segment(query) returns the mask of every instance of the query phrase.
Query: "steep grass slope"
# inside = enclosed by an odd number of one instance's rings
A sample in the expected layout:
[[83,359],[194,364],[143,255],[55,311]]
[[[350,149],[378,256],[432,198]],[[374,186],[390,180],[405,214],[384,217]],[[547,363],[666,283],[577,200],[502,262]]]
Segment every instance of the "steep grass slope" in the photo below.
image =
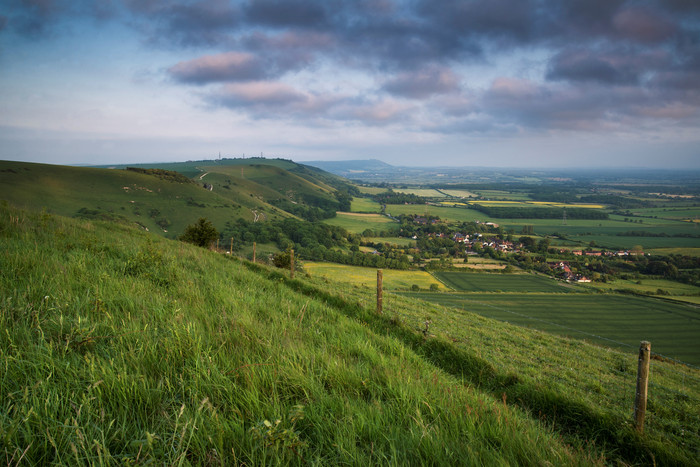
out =
[[0,198],[27,209],[45,209],[49,212],[71,217],[123,221],[172,239],[183,232],[185,227],[201,217],[210,219],[218,229],[222,230],[227,222],[242,218],[249,221],[262,221],[297,216],[307,216],[310,211],[332,213],[339,208],[335,187],[343,187],[342,183],[331,175],[284,160],[247,159],[243,161],[202,161],[195,163],[156,164],[151,167],[178,171],[191,177],[191,182],[178,182],[119,168],[112,169],[64,166],[5,161],[0,161]]
[[[170,464],[393,464],[586,465],[609,462],[693,463],[697,453],[636,435],[629,427],[605,425],[607,419],[583,403],[575,404],[543,380],[539,391],[547,400],[541,402],[528,379],[538,368],[504,369],[476,354],[458,338],[418,333],[412,320],[426,312],[445,309],[394,297],[385,316],[375,315],[371,292],[304,278],[291,280],[283,273],[168,240],[119,224],[68,219],[46,213],[23,211],[1,204],[0,209],[0,376],[0,459],[9,464],[147,463]],[[528,338],[543,335],[474,317],[474,336],[483,340],[486,349],[528,347]],[[552,358],[565,351],[575,356],[579,348],[550,348]],[[541,341],[553,347],[562,339],[544,336]],[[576,428],[574,407],[579,410],[582,428]]]
[[278,212],[258,198],[249,196],[241,196],[234,200],[219,193],[207,191],[198,183],[179,183],[144,174],[131,171],[0,161],[0,198],[22,207],[33,209],[45,208],[49,212],[71,217],[82,217],[123,221],[171,238],[181,233],[187,225],[204,216],[221,228],[227,220],[241,218],[253,220],[252,210],[266,210],[269,217],[287,217],[288,214]]

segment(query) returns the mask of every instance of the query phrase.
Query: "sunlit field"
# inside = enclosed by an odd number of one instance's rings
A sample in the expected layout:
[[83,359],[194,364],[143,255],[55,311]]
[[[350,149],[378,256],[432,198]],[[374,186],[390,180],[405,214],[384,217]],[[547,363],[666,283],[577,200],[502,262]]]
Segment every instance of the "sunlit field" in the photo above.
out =
[[389,231],[398,229],[398,223],[385,216],[378,214],[370,214],[356,213],[338,212],[335,218],[324,220],[325,223],[338,226],[345,228],[348,232],[355,233],[361,233],[367,229],[375,231]]
[[[322,277],[334,283],[344,283],[355,286],[376,288],[377,280],[377,269],[320,262],[304,262],[304,269],[313,277]],[[440,290],[448,290],[445,286],[428,273],[424,271],[407,271],[383,269],[383,286],[389,290],[409,290],[414,284],[427,291],[432,284],[436,284]]]

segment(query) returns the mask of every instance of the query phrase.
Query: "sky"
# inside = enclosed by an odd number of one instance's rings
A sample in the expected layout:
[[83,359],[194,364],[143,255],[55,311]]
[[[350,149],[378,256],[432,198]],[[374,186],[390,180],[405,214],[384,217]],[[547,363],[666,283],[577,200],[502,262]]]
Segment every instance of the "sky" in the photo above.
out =
[[282,157],[297,161],[379,159],[394,165],[551,168],[601,167],[700,168],[700,0],[84,0],[3,0],[0,6],[0,159],[58,164],[116,164],[196,160],[220,157]]

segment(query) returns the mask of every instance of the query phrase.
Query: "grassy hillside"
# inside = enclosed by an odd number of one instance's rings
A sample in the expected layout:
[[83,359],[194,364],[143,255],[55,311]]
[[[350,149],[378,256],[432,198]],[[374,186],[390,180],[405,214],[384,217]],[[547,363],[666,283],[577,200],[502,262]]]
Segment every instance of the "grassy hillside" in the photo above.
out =
[[[50,214],[19,210],[0,204],[0,326],[0,457],[8,464],[156,463],[161,464],[413,464],[585,465],[611,463],[696,464],[698,449],[698,371],[655,361],[655,384],[676,390],[674,399],[651,399],[647,434],[639,436],[628,426],[631,401],[599,403],[605,393],[617,398],[634,367],[634,356],[606,353],[595,347],[511,326],[423,302],[387,295],[385,315],[376,315],[372,292],[309,278],[290,280],[284,273],[172,241],[121,224],[69,219]],[[584,387],[577,386],[582,366],[598,376]],[[418,331],[426,315],[432,318],[430,331]]]
[[250,221],[264,221],[294,216],[329,215],[340,207],[336,193],[338,188],[345,188],[341,180],[336,177],[316,169],[281,160],[246,159],[222,162],[204,161],[193,163],[142,165],[137,167],[176,171],[190,177],[190,182],[179,182],[120,168],[90,168],[0,161],[0,184],[3,188],[0,198],[25,208],[36,209],[45,208],[48,212],[71,217],[123,221],[174,239],[185,227],[200,217],[206,217],[220,230],[229,222],[240,218]]

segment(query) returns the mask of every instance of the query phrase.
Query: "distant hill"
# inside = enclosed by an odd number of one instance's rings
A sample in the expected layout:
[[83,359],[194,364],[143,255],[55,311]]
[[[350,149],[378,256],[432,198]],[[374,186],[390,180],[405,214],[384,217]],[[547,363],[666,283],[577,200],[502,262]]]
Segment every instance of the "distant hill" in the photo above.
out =
[[143,164],[108,168],[64,166],[5,161],[0,161],[0,184],[3,188],[0,197],[19,207],[34,209],[44,209],[48,212],[72,217],[118,221],[135,225],[171,238],[180,234],[186,226],[201,217],[207,217],[219,230],[229,221],[241,218],[251,221],[259,221],[295,217],[313,220],[332,216],[349,202],[347,192],[353,189],[339,177],[315,168],[280,159],[250,158],[163,164]]
[[307,164],[346,178],[361,177],[364,173],[383,172],[394,167],[377,159],[370,159],[367,160],[333,161],[317,161],[305,162]]

